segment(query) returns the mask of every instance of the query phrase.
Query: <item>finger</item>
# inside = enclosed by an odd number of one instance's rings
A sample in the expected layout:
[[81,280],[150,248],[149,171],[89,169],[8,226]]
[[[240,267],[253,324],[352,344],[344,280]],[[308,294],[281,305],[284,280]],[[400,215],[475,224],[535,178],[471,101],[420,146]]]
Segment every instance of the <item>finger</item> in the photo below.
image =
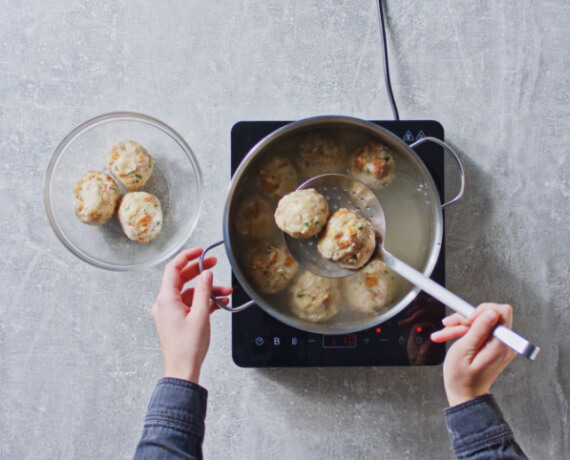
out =
[[458,313],[455,313],[451,315],[446,317],[442,320],[442,324],[445,326],[455,326],[462,325],[466,326],[470,324],[469,320],[462,315]]
[[513,311],[512,307],[508,304],[486,303],[481,303],[470,316],[469,319],[472,324],[475,318],[482,314],[483,312],[491,309],[497,312],[500,317],[499,323],[512,328]]
[[440,343],[456,338],[464,336],[469,329],[469,326],[460,325],[455,326],[450,326],[438,331],[432,333],[430,337],[432,341],[436,343]]
[[[231,287],[214,286],[212,289],[212,295],[217,298],[227,296],[231,294],[233,290]],[[182,300],[188,307],[192,304],[194,293],[194,288],[189,288],[182,292]]]
[[169,290],[174,288],[179,290],[180,277],[180,273],[185,266],[192,260],[200,256],[202,252],[202,248],[193,248],[181,252],[165,266],[161,289]]
[[493,363],[502,363],[502,365],[506,367],[516,356],[516,352],[491,335],[490,339],[480,350],[474,358],[472,364],[477,369],[482,369]]
[[[225,298],[219,298],[215,299],[219,302],[220,302],[225,305],[229,305],[231,299],[223,297]],[[212,300],[210,300],[210,308],[212,312],[214,308],[219,309],[219,308],[216,303]]]
[[477,317],[463,338],[463,344],[465,348],[465,353],[471,363],[479,351],[491,336],[492,332],[499,320],[499,316],[493,308],[487,309]]
[[203,271],[197,279],[194,290],[194,294],[192,303],[191,312],[194,318],[201,318],[201,320],[207,320],[209,313],[210,296],[211,296],[213,276],[210,271]]
[[[197,262],[192,264],[185,267],[180,273],[180,282],[179,289],[182,289],[185,283],[186,283],[198,276],[200,272],[199,263]],[[216,265],[217,261],[216,257],[211,257],[204,259],[203,267],[205,271],[206,270],[211,268]]]

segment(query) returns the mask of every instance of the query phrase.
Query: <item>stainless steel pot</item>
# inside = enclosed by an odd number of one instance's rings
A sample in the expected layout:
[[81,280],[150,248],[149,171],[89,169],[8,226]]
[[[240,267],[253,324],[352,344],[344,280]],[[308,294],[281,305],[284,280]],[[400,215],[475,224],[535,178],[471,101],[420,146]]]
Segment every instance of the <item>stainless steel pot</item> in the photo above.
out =
[[[260,159],[277,151],[286,152],[302,138],[316,131],[333,133],[337,136],[356,141],[376,140],[386,145],[416,173],[417,181],[410,184],[410,194],[414,190],[421,190],[429,209],[429,218],[425,228],[426,248],[425,253],[416,264],[416,268],[427,276],[431,275],[438,258],[441,246],[443,231],[443,208],[459,200],[463,195],[465,180],[462,165],[456,153],[446,144],[438,139],[426,137],[417,141],[409,146],[396,136],[378,125],[359,119],[341,116],[321,116],[293,122],[271,133],[255,145],[243,160],[233,176],[229,189],[224,210],[223,231],[224,240],[211,246],[204,251],[200,260],[201,265],[207,252],[224,243],[227,255],[235,275],[253,301],[239,306],[227,306],[217,301],[220,307],[232,312],[238,312],[256,304],[266,312],[280,321],[297,329],[324,334],[343,334],[367,329],[387,321],[408,306],[417,295],[420,290],[410,285],[399,297],[393,307],[381,314],[350,321],[315,323],[300,319],[285,309],[273,307],[271,296],[263,295],[250,280],[245,272],[243,263],[236,251],[241,243],[233,227],[233,216],[235,215],[239,193],[253,173]],[[454,160],[458,168],[460,176],[460,187],[456,197],[442,204],[432,177],[421,160],[412,149],[427,142],[434,142],[444,148]],[[398,239],[397,231],[392,231],[393,235],[387,232],[386,247],[391,246],[390,238]]]

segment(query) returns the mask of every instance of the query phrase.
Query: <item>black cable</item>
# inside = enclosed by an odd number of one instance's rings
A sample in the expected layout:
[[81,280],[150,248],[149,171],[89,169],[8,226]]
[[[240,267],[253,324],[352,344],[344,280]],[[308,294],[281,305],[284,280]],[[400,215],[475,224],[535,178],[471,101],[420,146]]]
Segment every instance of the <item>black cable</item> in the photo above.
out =
[[392,89],[391,84],[389,70],[388,52],[387,45],[385,25],[383,10],[383,4],[382,0],[378,0],[378,4],[379,18],[381,26],[381,31],[382,45],[384,64],[384,72],[386,88],[394,117],[395,120],[399,120],[399,115]]

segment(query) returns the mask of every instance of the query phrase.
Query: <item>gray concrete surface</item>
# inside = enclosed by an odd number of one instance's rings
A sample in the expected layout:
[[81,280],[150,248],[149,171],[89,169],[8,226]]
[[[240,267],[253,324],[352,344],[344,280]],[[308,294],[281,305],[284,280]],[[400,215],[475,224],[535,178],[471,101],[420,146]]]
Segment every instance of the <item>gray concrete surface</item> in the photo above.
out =
[[[186,246],[206,245],[221,236],[222,205],[229,180],[229,132],[235,122],[246,119],[292,119],[321,114],[340,114],[379,119],[392,118],[384,86],[375,2],[243,0],[239,1],[0,1],[0,231],[0,459],[130,458],[138,440],[148,399],[162,369],[159,347],[149,310],[159,285],[162,267],[131,273],[113,273],[90,267],[65,250],[49,227],[42,202],[42,178],[54,148],[71,129],[95,115],[116,110],[138,111],[160,118],[178,130],[196,151],[203,169],[207,196],[199,227]],[[468,183],[464,200],[447,212],[447,285],[470,301],[498,300],[516,305],[516,328],[543,347],[535,364],[517,358],[493,389],[524,450],[534,459],[569,458],[570,315],[568,278],[570,213],[568,88],[570,9],[568,1],[413,1],[387,1],[393,87],[402,118],[439,120],[464,161]],[[376,459],[452,459],[441,411],[445,407],[440,368],[391,368],[243,370],[231,361],[229,314],[218,312],[213,320],[212,343],[201,381],[210,392],[205,455],[213,459],[310,459],[333,458]],[[215,273],[220,282],[229,282],[229,265],[223,257]]]

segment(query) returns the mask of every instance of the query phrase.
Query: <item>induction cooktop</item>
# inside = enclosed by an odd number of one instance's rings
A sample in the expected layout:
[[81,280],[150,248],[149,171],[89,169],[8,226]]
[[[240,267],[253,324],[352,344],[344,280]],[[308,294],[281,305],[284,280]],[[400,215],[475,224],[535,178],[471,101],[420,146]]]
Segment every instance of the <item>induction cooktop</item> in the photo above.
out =
[[[440,364],[445,356],[446,345],[430,342],[429,335],[442,327],[441,321],[445,315],[445,305],[422,292],[407,308],[388,321],[370,329],[350,334],[338,335],[323,335],[298,330],[280,322],[255,305],[238,313],[232,314],[232,354],[234,362],[241,367],[314,367],[375,366],[420,366]],[[234,125],[231,132],[231,169],[232,175],[252,147],[265,136],[288,123],[288,121],[241,121]],[[444,141],[444,131],[442,125],[436,121],[426,120],[400,121],[372,121],[397,135],[409,144],[428,135]],[[444,166],[443,149],[434,143],[425,143],[415,149],[431,174],[437,187],[440,197],[444,197]],[[439,257],[431,278],[440,284],[445,285],[445,232]],[[233,286],[232,305],[238,305],[251,300],[232,273]]]

